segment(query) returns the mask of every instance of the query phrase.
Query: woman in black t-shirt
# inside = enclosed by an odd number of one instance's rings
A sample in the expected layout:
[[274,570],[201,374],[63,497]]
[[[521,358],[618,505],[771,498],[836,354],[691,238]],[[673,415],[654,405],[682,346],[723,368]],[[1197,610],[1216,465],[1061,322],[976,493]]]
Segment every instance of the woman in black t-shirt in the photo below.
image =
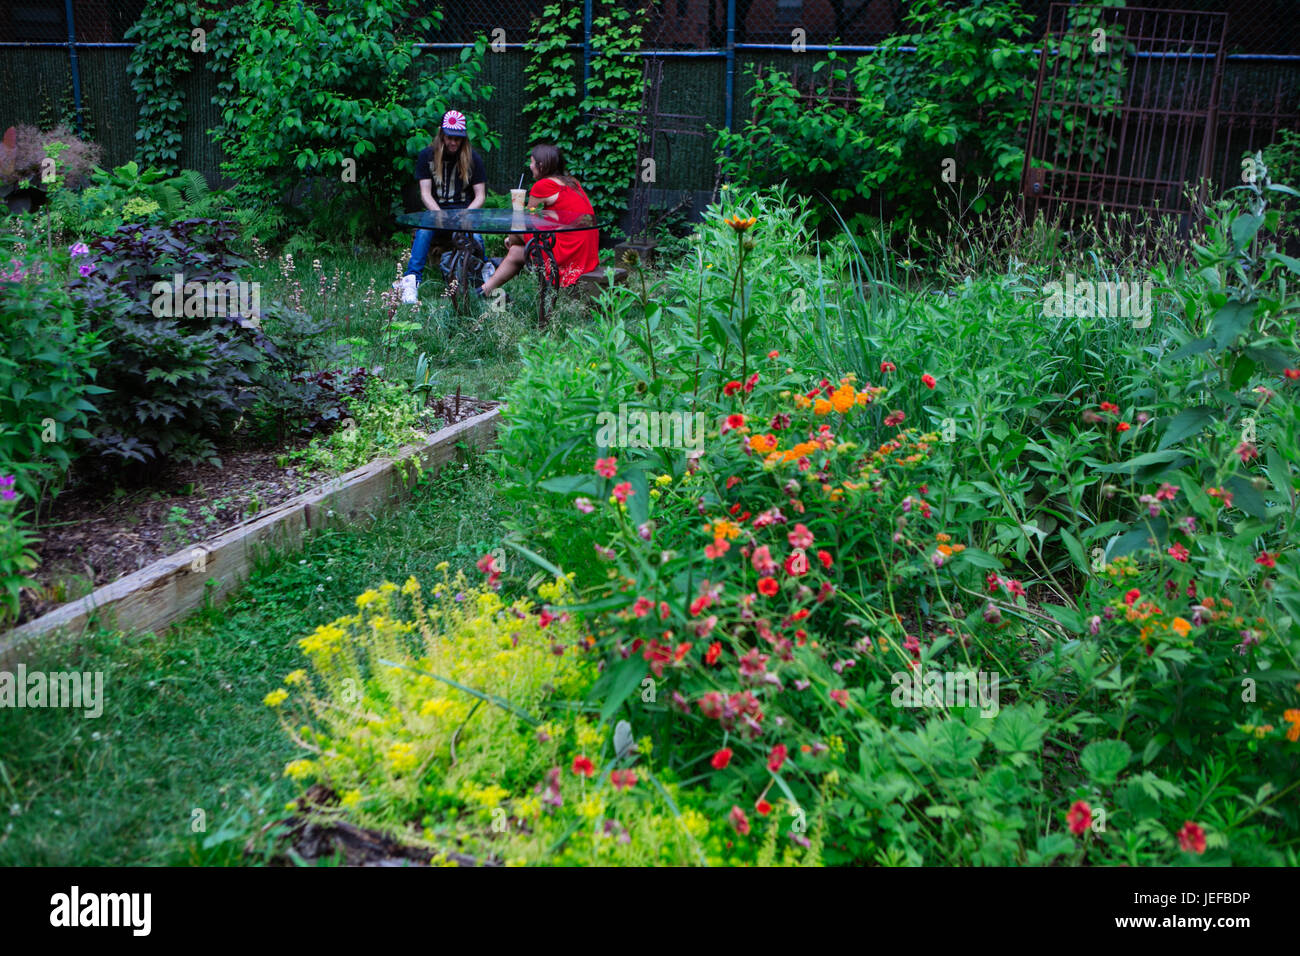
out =
[[[440,132],[431,144],[419,152],[413,174],[419,185],[422,204],[429,210],[475,208],[482,206],[486,195],[485,165],[481,155],[471,146],[465,116],[457,110],[450,110],[444,115]],[[433,245],[448,246],[452,245],[452,233],[444,230],[416,229],[409,262],[405,274],[393,286],[401,291],[404,304],[418,302],[417,289],[429,251]],[[483,236],[475,235],[482,253]]]

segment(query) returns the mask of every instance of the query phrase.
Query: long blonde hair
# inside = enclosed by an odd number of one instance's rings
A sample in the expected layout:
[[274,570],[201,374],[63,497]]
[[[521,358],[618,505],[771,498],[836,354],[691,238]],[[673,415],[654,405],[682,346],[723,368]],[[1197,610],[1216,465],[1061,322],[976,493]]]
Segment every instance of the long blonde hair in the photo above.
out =
[[[468,186],[472,173],[472,162],[473,150],[470,138],[467,134],[465,137],[456,137],[463,139],[463,144],[457,155],[456,173],[460,182]],[[440,129],[432,144],[433,151],[432,168],[432,177],[437,187],[442,187],[443,167],[443,151],[447,137],[445,133]]]

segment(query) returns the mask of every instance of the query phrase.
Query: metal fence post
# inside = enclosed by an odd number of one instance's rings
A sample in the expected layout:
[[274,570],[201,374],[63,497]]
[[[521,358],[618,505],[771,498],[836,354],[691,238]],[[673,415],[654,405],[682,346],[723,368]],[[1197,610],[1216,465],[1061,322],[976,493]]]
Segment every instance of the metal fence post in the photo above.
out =
[[729,133],[732,129],[734,110],[734,88],[735,58],[736,0],[727,0],[726,58],[725,97],[725,109],[724,126]]
[[83,136],[82,121],[82,103],[73,7],[72,0],[65,0],[65,10],[68,35],[68,44],[73,87],[76,131],[79,138]]
[[590,80],[592,53],[593,0],[584,0],[583,53],[584,60],[583,73],[583,98],[587,98],[587,92]]

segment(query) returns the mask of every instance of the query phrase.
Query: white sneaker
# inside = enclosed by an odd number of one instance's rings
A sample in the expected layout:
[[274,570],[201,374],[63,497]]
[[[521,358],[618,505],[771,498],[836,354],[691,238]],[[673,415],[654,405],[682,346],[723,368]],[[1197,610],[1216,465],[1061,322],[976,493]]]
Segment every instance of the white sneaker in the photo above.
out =
[[408,274],[393,283],[393,288],[398,289],[401,293],[401,300],[403,304],[418,304],[417,280],[414,275]]

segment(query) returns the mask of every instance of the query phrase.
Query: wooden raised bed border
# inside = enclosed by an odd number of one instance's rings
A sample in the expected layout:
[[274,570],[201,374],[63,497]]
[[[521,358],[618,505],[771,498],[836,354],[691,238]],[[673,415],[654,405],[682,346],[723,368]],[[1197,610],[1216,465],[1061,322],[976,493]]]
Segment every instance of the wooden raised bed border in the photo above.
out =
[[158,632],[202,605],[208,597],[217,602],[246,580],[258,550],[273,546],[288,550],[300,544],[307,532],[337,520],[370,513],[410,494],[411,486],[403,477],[404,461],[418,457],[423,471],[434,473],[457,456],[458,446],[485,447],[493,444],[501,407],[496,407],[434,433],[426,444],[404,446],[394,458],[380,458],[249,519],[210,540],[164,558],[100,588],[85,597],[63,605],[0,636],[0,669],[18,662],[20,644],[59,632],[75,638],[94,620],[123,631]]

